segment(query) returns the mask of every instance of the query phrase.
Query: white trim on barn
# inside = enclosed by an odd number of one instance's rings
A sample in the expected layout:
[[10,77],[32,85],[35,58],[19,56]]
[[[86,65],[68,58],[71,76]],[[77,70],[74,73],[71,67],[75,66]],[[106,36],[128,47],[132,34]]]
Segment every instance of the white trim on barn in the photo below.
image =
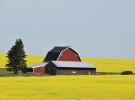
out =
[[42,63],[41,63],[29,66],[26,68],[31,68],[32,69],[32,73],[35,74],[36,68],[42,68],[46,69],[44,68],[47,63],[48,65],[48,62],[44,62]]
[[28,68],[35,68],[39,67],[43,67],[49,62],[45,62],[43,63],[36,64],[34,65],[28,66]]
[[35,73],[35,68],[41,67],[45,67],[46,64],[48,64],[48,62],[43,62],[45,63],[41,63],[29,66],[26,68],[32,68],[33,72],[31,73],[35,74],[34,71]]
[[72,50],[76,53],[80,60],[81,60],[81,59],[78,53],[69,46],[70,47],[68,47],[60,53],[56,61],[58,61],[58,60],[63,52],[67,50],[67,49],[71,49]]
[[70,46],[68,47],[64,50],[61,52],[60,53],[56,61],[58,61],[58,60],[63,52],[70,48]]

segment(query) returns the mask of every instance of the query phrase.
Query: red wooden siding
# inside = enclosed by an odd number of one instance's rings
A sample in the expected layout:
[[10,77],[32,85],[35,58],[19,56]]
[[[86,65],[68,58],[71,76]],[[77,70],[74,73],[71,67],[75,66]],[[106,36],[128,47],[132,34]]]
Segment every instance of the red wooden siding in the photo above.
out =
[[76,52],[69,48],[69,49],[66,50],[62,52],[58,59],[56,60],[61,61],[81,61],[80,57],[79,56]]
[[45,70],[44,67],[40,66],[42,67],[39,67],[33,68],[33,73],[36,74],[45,74]]

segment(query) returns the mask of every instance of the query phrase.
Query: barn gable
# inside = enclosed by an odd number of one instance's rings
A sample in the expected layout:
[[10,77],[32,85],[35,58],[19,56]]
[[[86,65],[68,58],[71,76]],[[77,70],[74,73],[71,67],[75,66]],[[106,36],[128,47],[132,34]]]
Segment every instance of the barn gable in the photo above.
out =
[[48,52],[46,58],[45,56],[44,62],[49,61],[56,61],[62,51],[68,48],[69,47],[54,47],[53,49]]
[[44,62],[49,61],[81,61],[81,60],[77,52],[72,49],[73,48],[67,47],[54,47],[53,49],[48,52],[46,58],[45,57]]
[[[51,73],[52,75],[56,75],[57,66],[55,64],[51,62],[49,62],[45,67],[45,73],[47,74]],[[50,66],[51,66],[51,67],[50,68]]]

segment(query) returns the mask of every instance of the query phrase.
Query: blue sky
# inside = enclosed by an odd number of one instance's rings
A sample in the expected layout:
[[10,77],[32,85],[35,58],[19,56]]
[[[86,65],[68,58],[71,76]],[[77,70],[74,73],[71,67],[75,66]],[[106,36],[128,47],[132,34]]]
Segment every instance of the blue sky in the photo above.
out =
[[17,38],[21,38],[23,40],[25,47],[26,54],[45,55],[51,49],[55,46],[70,46],[77,51],[82,57],[109,58],[122,58],[135,59],[135,0],[0,0],[0,52],[6,53],[14,43]]

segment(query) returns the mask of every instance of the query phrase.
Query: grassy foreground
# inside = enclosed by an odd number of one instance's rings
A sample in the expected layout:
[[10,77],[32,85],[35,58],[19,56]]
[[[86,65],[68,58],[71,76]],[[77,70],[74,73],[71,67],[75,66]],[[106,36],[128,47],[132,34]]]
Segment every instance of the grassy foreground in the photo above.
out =
[[0,92],[1,90],[0,96],[0,100],[47,100],[135,100],[135,91],[134,93],[135,87],[135,79],[134,75],[132,76],[121,76],[115,75],[111,76],[105,75],[107,76],[53,76],[37,77],[33,76],[29,77],[0,77]]

